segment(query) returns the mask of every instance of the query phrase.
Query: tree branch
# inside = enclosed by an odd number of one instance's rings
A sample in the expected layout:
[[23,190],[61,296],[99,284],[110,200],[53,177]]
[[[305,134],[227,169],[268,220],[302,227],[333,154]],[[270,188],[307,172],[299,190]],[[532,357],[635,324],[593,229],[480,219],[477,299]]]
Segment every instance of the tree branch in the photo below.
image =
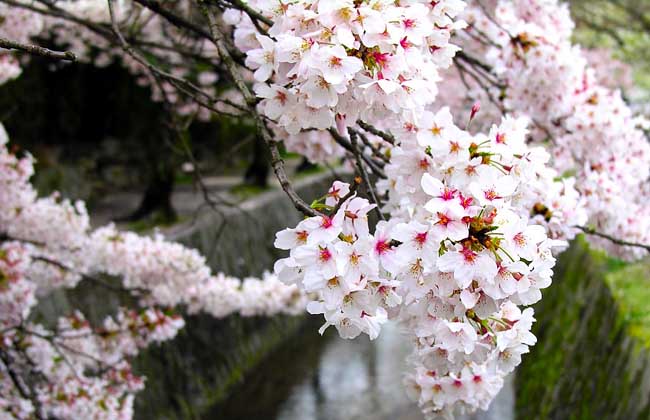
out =
[[296,192],[290,182],[286,173],[283,160],[279,151],[278,142],[273,136],[266,124],[264,119],[256,110],[257,99],[245,82],[242,74],[235,61],[228,50],[224,35],[218,25],[215,17],[204,0],[200,0],[199,7],[208,20],[211,33],[223,64],[230,77],[244,98],[246,105],[250,111],[256,125],[258,131],[269,149],[271,156],[271,164],[275,174],[282,188],[292,201],[296,209],[306,215],[311,216],[322,215],[307,204]]
[[233,8],[238,9],[244,12],[254,21],[256,20],[262,22],[270,27],[273,26],[274,22],[256,10],[247,5],[244,1],[240,0],[227,0],[227,2],[231,4]]
[[357,124],[364,130],[381,138],[386,141],[392,145],[396,145],[396,139],[391,133],[383,131],[378,129],[372,125],[361,120],[357,120]]
[[381,220],[386,220],[380,208],[381,204],[377,196],[373,186],[370,181],[368,174],[364,166],[362,161],[361,154],[358,149],[357,134],[353,129],[349,131],[350,136],[350,140],[353,147],[353,152],[355,157],[358,170],[365,184],[370,197],[372,202],[376,205],[376,210]]
[[74,53],[67,51],[55,51],[36,45],[23,44],[4,38],[0,38],[0,48],[11,50],[16,50],[39,56],[57,60],[70,61],[74,62],[77,59]]
[[622,246],[626,246],[631,247],[640,248],[650,253],[650,245],[643,244],[626,241],[595,230],[596,229],[592,227],[578,226],[573,226],[586,234],[602,238],[610,241],[615,244]]
[[[329,128],[328,131],[336,143],[355,156],[358,151],[359,153],[358,147],[355,147],[349,140],[344,137],[334,128]],[[381,178],[386,178],[385,172],[381,169],[380,165],[364,154],[360,152],[360,158],[364,160],[375,174]]]

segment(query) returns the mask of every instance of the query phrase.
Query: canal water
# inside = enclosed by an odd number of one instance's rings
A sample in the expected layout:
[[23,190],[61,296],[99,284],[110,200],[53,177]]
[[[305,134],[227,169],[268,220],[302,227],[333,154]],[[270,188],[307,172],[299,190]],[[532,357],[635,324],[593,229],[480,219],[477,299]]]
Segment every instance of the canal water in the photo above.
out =
[[[236,388],[229,399],[215,407],[206,414],[205,419],[256,420],[422,420],[423,416],[416,405],[407,398],[402,383],[402,373],[405,367],[405,358],[409,351],[409,345],[393,323],[384,327],[378,339],[370,342],[365,336],[352,340],[339,339],[333,327],[322,337],[317,334],[318,323],[311,322],[301,332],[264,360],[261,367],[249,374],[241,385]],[[463,420],[514,420],[514,390],[510,379],[488,411],[465,417],[458,417]]]

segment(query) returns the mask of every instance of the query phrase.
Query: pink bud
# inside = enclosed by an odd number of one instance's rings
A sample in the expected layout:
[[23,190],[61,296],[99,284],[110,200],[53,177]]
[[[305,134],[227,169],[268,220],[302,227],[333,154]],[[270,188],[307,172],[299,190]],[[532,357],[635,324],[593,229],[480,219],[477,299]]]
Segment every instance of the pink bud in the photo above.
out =
[[472,106],[471,111],[470,120],[472,120],[480,110],[480,108],[481,106],[479,101],[478,101]]
[[347,137],[347,129],[346,116],[342,114],[336,114],[335,119],[336,126],[338,131],[342,136]]

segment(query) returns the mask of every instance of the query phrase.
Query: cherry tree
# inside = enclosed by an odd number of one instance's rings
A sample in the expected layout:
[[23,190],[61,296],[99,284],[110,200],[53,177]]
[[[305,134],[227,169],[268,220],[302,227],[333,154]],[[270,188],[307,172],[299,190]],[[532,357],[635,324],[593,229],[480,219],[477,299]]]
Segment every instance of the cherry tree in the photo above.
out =
[[[232,314],[259,315],[308,312],[325,318],[320,333],[332,326],[348,340],[365,333],[373,340],[390,319],[402,324],[413,349],[404,378],[406,389],[428,418],[486,408],[535,341],[533,305],[551,283],[556,257],[578,233],[587,233],[591,244],[624,259],[638,259],[649,251],[648,179],[650,148],[643,131],[648,122],[634,114],[619,92],[601,83],[580,47],[572,43],[573,23],[567,6],[556,0],[433,0],[210,0],[169,2],[150,0],[0,0],[0,43],[2,47],[57,60],[84,61],[100,66],[117,59],[172,112],[171,130],[180,136],[184,118],[236,117],[251,120],[270,151],[273,169],[285,193],[306,218],[276,235],[275,247],[289,252],[264,279],[238,279],[211,273],[200,254],[157,236],[143,237],[108,226],[92,231],[83,204],[52,197],[38,198],[29,183],[33,160],[10,153],[1,136],[0,265],[1,338],[0,405],[15,418],[131,418],[134,394],[143,388],[143,380],[132,372],[128,361],[149,344],[173,338],[184,321],[171,309],[180,306],[222,317]],[[53,327],[33,323],[28,315],[39,299],[55,288],[73,288],[83,279],[102,285],[101,272],[122,280],[119,287],[136,298],[138,308],[120,308],[100,326],[90,325],[80,311],[60,318]],[[340,160],[356,173],[352,181],[337,180],[321,199],[308,205],[294,190],[280,156],[280,144],[320,164]],[[2,82],[18,77],[27,56],[4,51],[0,56]],[[63,50],[46,49],[35,43],[46,39]],[[368,223],[374,213],[380,222]]]

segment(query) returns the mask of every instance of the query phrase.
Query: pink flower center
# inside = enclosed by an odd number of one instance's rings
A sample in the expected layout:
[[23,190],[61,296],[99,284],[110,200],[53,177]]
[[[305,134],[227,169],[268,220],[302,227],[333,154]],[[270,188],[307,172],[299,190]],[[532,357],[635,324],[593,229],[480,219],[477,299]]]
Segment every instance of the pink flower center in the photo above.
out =
[[285,105],[287,101],[287,96],[284,92],[279,91],[275,93],[277,94],[276,95],[275,99],[281,103],[283,105]]
[[335,68],[341,67],[342,63],[342,59],[338,57],[334,56],[330,58],[329,63],[330,67]]
[[328,195],[329,197],[337,199],[340,198],[339,191],[340,193],[340,189],[333,187],[332,187],[328,193]]
[[373,52],[372,55],[377,64],[381,67],[383,67],[387,64],[389,56],[391,56],[387,53]]
[[460,202],[462,207],[466,209],[470,207],[471,206],[473,202],[473,198],[471,197],[464,197],[461,193],[460,198]]
[[500,198],[494,189],[490,189],[486,191],[485,190],[484,195],[486,199],[491,201],[496,199],[499,198]]
[[329,261],[332,257],[332,255],[329,249],[327,248],[321,248],[319,254],[319,258],[322,262],[326,262]]
[[322,218],[321,227],[327,229],[332,227],[333,225],[332,219],[331,218],[326,216],[322,216]]
[[428,232],[423,232],[421,233],[417,233],[415,237],[415,241],[421,246],[422,246],[426,243],[428,234]]
[[442,200],[448,201],[453,199],[455,194],[455,190],[452,190],[446,187],[445,188],[439,198],[444,199]]
[[300,231],[295,233],[298,241],[304,243],[306,243],[309,233],[306,231]]
[[436,224],[437,224],[447,227],[447,226],[451,221],[451,220],[446,214],[438,212],[437,215],[439,220],[438,221]]
[[404,27],[408,29],[416,27],[416,21],[413,19],[404,19],[403,22]]
[[525,237],[521,232],[514,235],[513,240],[518,246],[525,246],[527,241]]
[[379,254],[381,255],[389,251],[391,247],[389,243],[385,240],[378,240],[375,245],[375,251]]
[[460,251],[464,258],[465,262],[472,264],[476,261],[477,254],[470,249],[468,248],[464,248]]

